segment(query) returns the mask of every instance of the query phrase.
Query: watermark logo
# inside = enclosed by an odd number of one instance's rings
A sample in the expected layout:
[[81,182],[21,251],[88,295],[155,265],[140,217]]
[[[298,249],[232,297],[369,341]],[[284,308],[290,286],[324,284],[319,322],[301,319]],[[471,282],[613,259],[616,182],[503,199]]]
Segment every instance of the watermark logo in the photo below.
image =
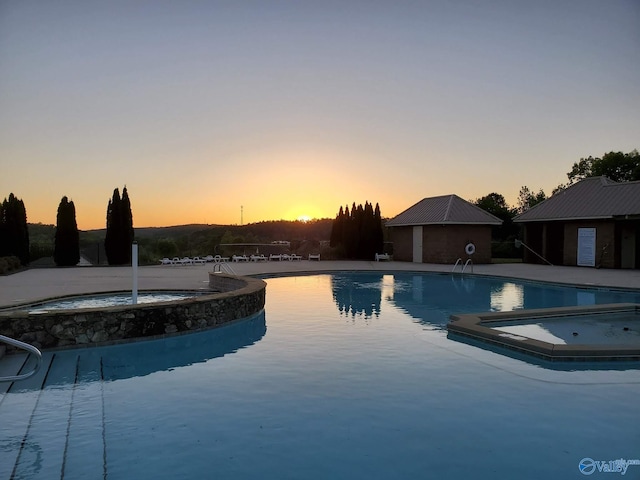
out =
[[629,459],[631,460],[620,459],[605,461],[599,461],[588,457],[581,459],[578,466],[580,471],[583,475],[591,475],[597,471],[601,473],[620,473],[621,475],[625,475],[629,466],[632,465],[640,465],[640,459]]

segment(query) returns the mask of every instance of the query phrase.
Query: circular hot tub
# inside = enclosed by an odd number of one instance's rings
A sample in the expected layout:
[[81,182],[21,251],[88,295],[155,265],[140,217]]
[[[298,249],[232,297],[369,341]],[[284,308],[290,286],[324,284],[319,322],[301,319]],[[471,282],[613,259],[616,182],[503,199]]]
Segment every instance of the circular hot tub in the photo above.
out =
[[85,345],[109,344],[141,338],[172,335],[212,328],[253,315],[264,309],[266,283],[259,279],[216,274],[210,276],[209,290],[165,290],[139,291],[137,304],[131,304],[131,292],[106,292],[50,298],[0,310],[0,330],[5,335],[36,346],[41,349]]

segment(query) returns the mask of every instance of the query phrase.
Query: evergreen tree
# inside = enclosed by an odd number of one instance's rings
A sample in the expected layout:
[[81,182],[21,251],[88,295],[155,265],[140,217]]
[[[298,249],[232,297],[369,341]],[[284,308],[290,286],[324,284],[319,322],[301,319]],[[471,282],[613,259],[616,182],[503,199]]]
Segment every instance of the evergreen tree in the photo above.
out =
[[108,204],[107,211],[106,226],[105,247],[108,263],[111,265],[123,265],[131,262],[131,247],[134,237],[133,222],[130,202],[126,186],[123,190],[123,195],[121,198],[118,187],[115,189],[112,197]]
[[373,207],[369,202],[365,202],[365,205],[363,211],[362,226],[360,236],[360,241],[361,247],[359,252],[361,259],[373,259],[375,255],[374,234],[375,227],[374,222],[374,214]]
[[339,211],[332,225],[330,240],[330,247],[336,247],[343,243],[343,233],[345,220],[344,215],[344,211],[341,205]]
[[358,230],[356,206],[354,201],[351,208],[351,212],[345,229],[345,238],[344,242],[347,258],[356,258],[357,246]]
[[377,202],[374,211],[374,223],[373,227],[374,229],[373,237],[374,253],[384,253],[384,235],[380,208]]
[[73,201],[69,201],[65,195],[61,201],[58,208],[54,250],[54,260],[57,266],[73,266],[77,265],[80,259],[79,238],[79,232],[77,227],[75,207]]
[[126,185],[123,190],[122,199],[122,203],[121,210],[122,208],[123,236],[123,245],[126,245],[127,263],[131,263],[131,246],[134,240],[134,232],[131,205]]
[[105,251],[107,258],[108,264],[120,264],[118,254],[118,247],[119,241],[118,239],[120,235],[119,230],[120,221],[119,220],[121,199],[120,198],[119,189],[115,188],[112,197],[109,201],[107,209],[106,222],[105,247]]
[[0,256],[17,256],[20,260],[21,264],[25,265],[29,263],[29,236],[27,223],[26,210],[23,201],[10,193],[9,197],[4,199],[3,203],[0,206]]
[[348,205],[343,211],[342,206],[332,225],[331,240],[331,246],[336,247],[341,245],[344,249],[347,258],[370,260],[374,258],[375,253],[383,253],[383,239],[382,222],[379,205],[374,209],[371,203],[365,202],[364,208],[361,204],[357,206],[354,201],[350,211]]

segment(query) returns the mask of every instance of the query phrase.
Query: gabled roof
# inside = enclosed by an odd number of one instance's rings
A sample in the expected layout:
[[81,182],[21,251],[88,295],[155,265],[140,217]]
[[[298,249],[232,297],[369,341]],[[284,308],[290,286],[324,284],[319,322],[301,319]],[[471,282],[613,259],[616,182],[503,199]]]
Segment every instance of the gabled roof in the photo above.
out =
[[563,220],[607,219],[629,216],[640,217],[640,181],[616,183],[606,177],[592,177],[583,180],[558,193],[514,218],[514,222],[556,221]]
[[435,224],[440,225],[453,224],[498,225],[502,224],[502,220],[489,213],[477,206],[466,201],[454,194],[450,195],[426,198],[401,213],[385,224],[390,227],[424,225]]

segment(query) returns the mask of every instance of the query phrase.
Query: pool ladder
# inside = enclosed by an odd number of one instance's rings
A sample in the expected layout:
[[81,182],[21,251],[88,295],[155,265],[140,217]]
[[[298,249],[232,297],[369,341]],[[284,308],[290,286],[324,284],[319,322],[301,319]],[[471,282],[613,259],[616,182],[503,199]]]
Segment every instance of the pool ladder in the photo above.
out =
[[34,375],[40,368],[42,361],[42,355],[39,349],[34,346],[24,342],[7,337],[3,335],[0,335],[0,341],[26,351],[30,354],[33,354],[36,358],[36,365],[32,370],[24,374],[9,376],[0,376],[0,382],[17,381],[26,379]]
[[461,274],[465,274],[464,273],[468,265],[471,265],[471,273],[473,273],[473,263],[471,259],[472,258],[467,259],[463,266],[462,262],[462,258],[458,258],[455,263],[454,265],[451,273],[455,273],[456,268],[459,264],[461,267]]
[[232,275],[237,275],[231,266],[229,265],[225,262],[218,262],[213,264],[213,273],[226,273]]

